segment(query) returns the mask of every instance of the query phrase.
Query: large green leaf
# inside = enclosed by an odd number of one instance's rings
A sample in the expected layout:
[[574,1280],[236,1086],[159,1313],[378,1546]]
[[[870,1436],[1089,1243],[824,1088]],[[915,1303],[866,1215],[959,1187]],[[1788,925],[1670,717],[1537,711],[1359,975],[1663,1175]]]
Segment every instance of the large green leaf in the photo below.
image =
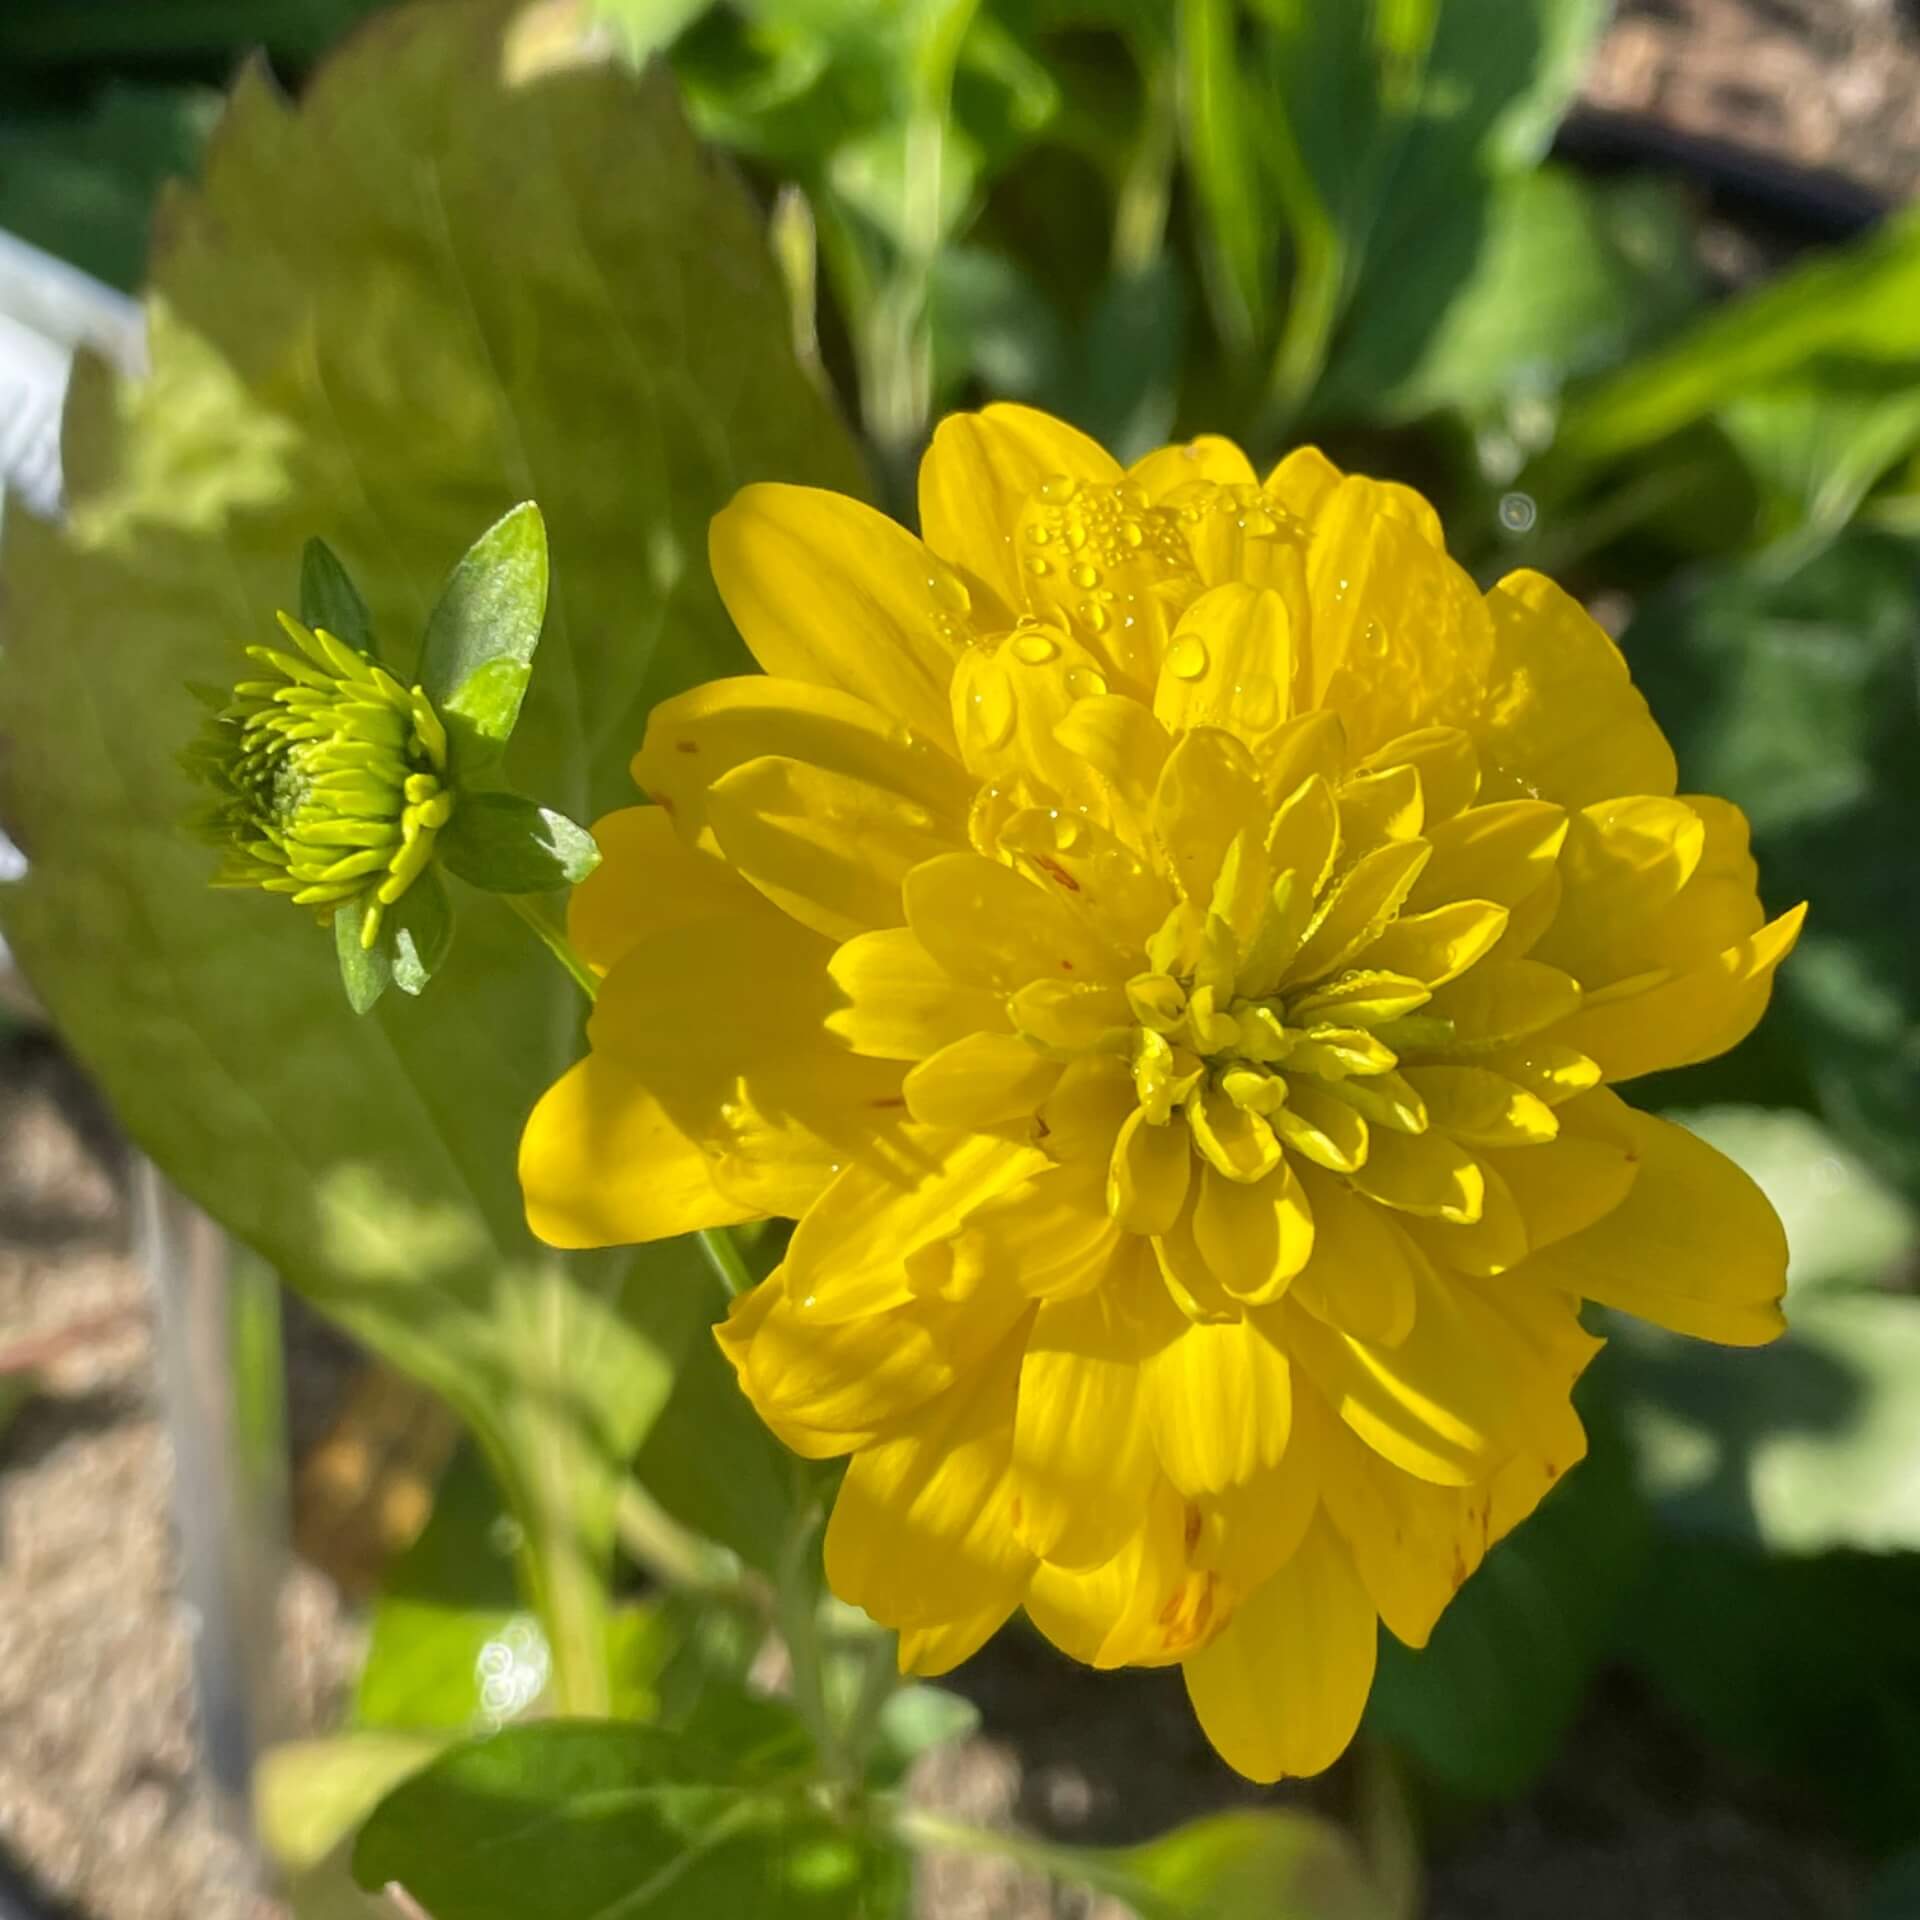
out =
[[848,441],[790,357],[784,304],[749,204],[690,142],[666,84],[586,56],[553,21],[490,3],[423,5],[384,18],[358,36],[292,112],[258,72],[243,79],[214,145],[205,190],[170,206],[150,304],[152,374],[117,386],[92,363],[78,373],[65,432],[73,518],[60,532],[8,515],[4,559],[9,621],[0,696],[12,738],[12,821],[34,869],[5,902],[6,932],[66,1036],[106,1086],[134,1137],[182,1187],[369,1344],[446,1395],[471,1424],[525,1527],[534,1594],[553,1634],[564,1698],[593,1705],[604,1632],[602,1587],[619,1472],[659,1403],[700,1306],[691,1251],[561,1257],[527,1235],[514,1173],[519,1128],[534,1099],[581,1047],[574,991],[501,904],[466,894],[456,953],[425,996],[355,1020],[342,1000],[331,940],[278,901],[209,891],[210,858],[174,825],[191,802],[174,757],[195,724],[187,681],[224,683],[296,591],[303,541],[324,537],[363,589],[386,659],[404,675],[441,580],[477,533],[517,500],[538,499],[550,534],[555,581],[539,663],[505,766],[515,785],[583,819],[633,796],[625,765],[654,698],[745,662],[705,571],[705,521],[740,483],[764,476],[858,485]]
[[1801,376],[1817,358],[1920,370],[1920,344],[1912,320],[1920,299],[1920,212],[1908,212],[1859,242],[1814,260],[1707,315],[1662,349],[1587,385],[1568,408],[1555,457],[1591,462],[1618,457],[1706,418],[1737,397]]
[[1912,1627],[1920,1604],[1920,1554],[1836,1553],[1781,1559],[1726,1541],[1690,1539],[1672,1541],[1655,1556],[1627,1614],[1632,1660],[1674,1705],[1716,1743],[1823,1800],[1839,1826],[1876,1850],[1920,1842],[1920,1657]]
[[888,1920],[900,1911],[904,1875],[898,1853],[859,1829],[835,1821],[794,1783],[741,1784],[739,1756],[660,1729],[587,1722],[554,1722],[514,1729],[449,1754],[393,1792],[364,1825],[355,1852],[355,1874],[369,1889],[397,1881],[438,1920],[589,1920],[617,1912],[634,1920],[700,1920],[736,1915],[777,1920]]

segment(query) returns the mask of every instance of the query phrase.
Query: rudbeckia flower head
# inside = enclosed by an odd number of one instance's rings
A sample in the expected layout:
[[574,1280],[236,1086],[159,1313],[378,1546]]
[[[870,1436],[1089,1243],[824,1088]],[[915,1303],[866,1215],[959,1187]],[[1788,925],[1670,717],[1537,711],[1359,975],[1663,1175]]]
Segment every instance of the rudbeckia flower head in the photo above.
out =
[[193,824],[226,855],[215,884],[284,894],[325,920],[348,903],[359,905],[361,946],[373,947],[386,912],[430,865],[437,834],[450,818],[455,800],[446,782],[449,739],[424,690],[405,686],[372,660],[324,629],[315,630],[283,612],[279,621],[292,648],[248,647],[257,677],[242,682],[220,703],[185,759],[188,770],[216,795]]
[[1098,1666],[1177,1663],[1213,1744],[1252,1778],[1318,1771],[1351,1739],[1373,1676],[1377,1623],[1419,1646],[1455,1590],[1585,1449],[1569,1392],[1593,1352],[1582,1299],[1734,1344],[1778,1332],[1786,1250],[1776,1217],[1745,1175],[1687,1132],[1626,1106],[1613,1084],[1723,1051],[1756,1022],[1800,915],[1764,922],[1742,817],[1722,801],[1675,794],[1675,761],[1605,633],[1546,578],[1522,572],[1484,593],[1453,560],[1423,499],[1295,452],[1262,480],[1229,442],[1207,438],[1121,466],[1046,415],[1003,406],[942,424],[921,470],[921,539],[849,499],[787,486],[748,487],[713,523],[714,576],[764,675],[711,683],[656,709],[634,771],[651,802],[598,823],[605,864],[574,896],[573,937],[604,976],[586,1058],[551,1090],[528,1125],[521,1168],[533,1227],[557,1245],[621,1243],[778,1213],[798,1220],[782,1267],[734,1307],[720,1338],[760,1416],[801,1454],[850,1457],[825,1542],[834,1590],[900,1632],[903,1665],[932,1674],[968,1656],[1018,1607],[1067,1654]]

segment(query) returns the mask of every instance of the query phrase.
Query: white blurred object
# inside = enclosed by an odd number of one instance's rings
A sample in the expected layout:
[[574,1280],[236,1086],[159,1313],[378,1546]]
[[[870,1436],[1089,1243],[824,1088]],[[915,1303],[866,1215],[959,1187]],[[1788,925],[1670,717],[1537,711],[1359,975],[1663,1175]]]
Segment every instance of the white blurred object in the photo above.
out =
[[[59,519],[64,505],[60,436],[62,410],[76,350],[96,351],[122,372],[135,373],[144,367],[144,324],[139,304],[50,255],[0,231],[0,518],[9,505],[43,519]],[[20,1018],[39,1019],[38,1006],[0,938],[0,1007]],[[0,831],[0,885],[16,881],[25,873],[25,859]]]

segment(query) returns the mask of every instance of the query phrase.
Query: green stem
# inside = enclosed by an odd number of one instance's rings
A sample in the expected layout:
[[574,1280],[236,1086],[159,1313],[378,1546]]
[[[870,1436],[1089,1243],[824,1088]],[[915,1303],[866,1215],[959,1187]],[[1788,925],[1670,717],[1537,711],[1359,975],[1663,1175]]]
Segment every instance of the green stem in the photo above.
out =
[[698,1231],[697,1236],[707,1260],[719,1279],[729,1298],[735,1298],[751,1290],[756,1283],[731,1233],[723,1227]]
[[1141,128],[1130,155],[1117,199],[1112,238],[1112,265],[1117,275],[1127,279],[1141,274],[1158,259],[1165,242],[1178,137],[1178,95],[1176,70],[1171,59],[1157,58],[1147,65]]
[[898,1805],[892,1819],[894,1836],[910,1847],[977,1855],[1009,1861],[1039,1873],[1116,1896],[1143,1913],[1162,1911],[1144,1904],[1150,1892],[1122,1870],[1110,1868],[1088,1849],[1055,1845],[1025,1833],[974,1827],[922,1808]]
[[825,1688],[825,1665],[820,1623],[818,1504],[802,1479],[804,1468],[795,1461],[794,1474],[799,1497],[793,1526],[776,1571],[775,1615],[789,1655],[794,1706],[813,1739],[824,1781],[836,1791],[847,1791],[854,1783],[847,1756],[828,1706]]
[[506,894],[501,896],[521,920],[531,929],[566,972],[590,1003],[597,999],[599,979],[580,957],[561,928],[551,920],[535,895]]
[[861,1777],[878,1732],[880,1716],[900,1684],[897,1636],[889,1630],[878,1635],[867,1648],[859,1692],[848,1716],[843,1742],[850,1766],[856,1778]]

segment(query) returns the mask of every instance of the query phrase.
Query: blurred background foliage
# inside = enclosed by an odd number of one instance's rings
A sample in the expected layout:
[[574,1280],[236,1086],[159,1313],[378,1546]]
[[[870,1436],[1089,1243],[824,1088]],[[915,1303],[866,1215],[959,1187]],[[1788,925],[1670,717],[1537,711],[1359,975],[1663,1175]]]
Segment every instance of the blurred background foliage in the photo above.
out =
[[[1811,898],[1809,929],[1761,1033],[1726,1059],[1640,1090],[1739,1157],[1776,1199],[1793,1241],[1789,1339],[1737,1358],[1623,1325],[1583,1391],[1593,1457],[1465,1590],[1422,1655],[1387,1644],[1370,1726],[1403,1763],[1434,1832],[1524,1793],[1562,1749],[1600,1674],[1628,1672],[1739,1764],[1796,1782],[1884,1870],[1876,1920],[1920,1912],[1920,1298],[1915,1291],[1920,1135],[1920,213],[1899,213],[1841,245],[1769,242],[1779,270],[1732,283],[1703,264],[1700,196],[1657,168],[1584,169],[1554,155],[1555,134],[1607,15],[1599,0],[591,0],[600,31],[625,64],[669,68],[693,131],[736,163],[785,291],[784,319],[727,317],[708,380],[735,354],[798,369],[859,429],[877,498],[910,518],[913,461],[940,412],[995,396],[1035,401],[1133,455],[1169,437],[1223,430],[1264,458],[1311,436],[1342,461],[1416,482],[1439,502],[1457,556],[1484,579],[1530,564],[1567,580],[1612,624],[1693,785],[1746,808],[1770,910]],[[141,286],[158,184],[196,171],[234,65],[253,48],[292,87],[344,36],[325,127],[238,112],[216,142],[213,191],[233,230],[162,220],[152,425],[88,404],[74,515],[90,570],[75,622],[139,606],[159,541],[175,632],[193,622],[209,540],[247,553],[247,601],[271,604],[273,557],[324,531],[382,596],[417,590],[500,488],[538,491],[581,593],[632,597],[661,644],[590,771],[604,803],[647,700],[731,661],[708,594],[622,520],[620,431],[649,433],[647,528],[688,536],[738,478],[802,472],[798,434],[768,436],[738,389],[726,429],[700,429],[678,372],[605,378],[596,341],[570,337],[558,365],[462,363],[443,398],[461,421],[502,401],[545,445],[477,429],[428,434],[410,449],[408,485],[441,505],[407,521],[404,565],[341,477],[416,427],[405,386],[349,361],[362,273],[378,263],[378,169],[552,131],[548,120],[427,93],[420,63],[385,59],[373,0],[70,0],[0,14],[0,224],[125,289]],[[547,1685],[506,1663],[483,1699],[473,1656],[527,1615],[497,1544],[515,1526],[479,1464],[463,1455],[426,1533],[390,1575],[354,1712],[364,1767],[292,1755],[276,1807],[344,1778],[337,1818],[282,1836],[287,1857],[314,1870],[385,1785],[464,1730],[515,1718]],[[653,175],[586,176],[512,150],[467,188],[498,191],[523,158],[555,198],[538,233],[507,219],[499,259],[466,258],[483,313],[514,268],[568,282],[567,311],[499,306],[554,335],[601,301],[637,356],[685,354],[683,321],[644,302],[643,244],[698,279],[698,247],[746,205],[667,134]],[[625,1478],[623,1539],[657,1574],[666,1551],[775,1582],[817,1523],[817,1487],[717,1409],[732,1387],[703,1340],[639,1324],[635,1335],[683,1358]],[[584,1783],[650,1779],[697,1747],[747,1743],[770,1768],[806,1730],[745,1688],[749,1632],[671,1597],[620,1609],[590,1698],[646,1720],[657,1733],[579,1760]],[[1150,1912],[1271,1913],[1221,1892],[1320,1838],[1226,1825],[1185,1851],[1073,1868]],[[422,1775],[369,1844],[403,1851],[406,1818],[472,1823],[563,1762],[534,1735]],[[894,1866],[788,1809],[819,1873],[781,1912],[890,1911]],[[962,1703],[913,1688],[873,1767],[965,1728]],[[110,1087],[133,1086],[122,1013],[54,1006]],[[370,1344],[429,1379],[416,1325],[357,1281],[350,1318]],[[381,339],[448,328],[445,287],[376,282]],[[277,357],[316,337],[343,391],[290,402]],[[696,1794],[658,1830],[628,1832],[639,1875],[716,1815]],[[384,156],[337,197],[323,156],[359,128]],[[281,226],[277,183],[298,176],[327,216],[319,239]],[[9,573],[54,585],[64,564],[10,528]],[[588,478],[568,477],[558,421],[600,425]],[[668,113],[658,79],[597,99],[607,115]],[[176,912],[182,949],[231,907],[195,893]],[[852,471],[822,407],[805,470]],[[653,196],[672,185],[653,229],[606,211],[609,195]],[[710,1860],[716,1899],[734,1897],[732,1826]],[[453,47],[435,85],[468,71],[444,13],[419,29]],[[279,969],[274,1019],[320,989]],[[1315,1858],[1302,1886],[1385,1872]],[[10,667],[11,726],[33,704],[32,667]],[[452,1292],[496,1312],[498,1268]],[[299,291],[303,273],[353,291],[334,302]],[[535,1887],[553,1858],[536,1847],[514,1870]],[[591,1296],[619,1317],[624,1280]]]

